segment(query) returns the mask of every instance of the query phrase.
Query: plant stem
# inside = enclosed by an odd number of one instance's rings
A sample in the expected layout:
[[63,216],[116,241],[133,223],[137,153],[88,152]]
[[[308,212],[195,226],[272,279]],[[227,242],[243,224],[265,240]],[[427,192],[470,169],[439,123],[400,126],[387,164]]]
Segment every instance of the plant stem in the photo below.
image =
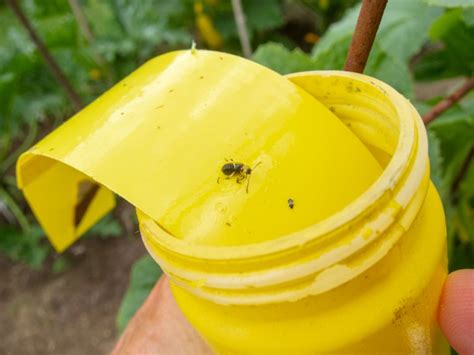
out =
[[11,175],[7,175],[3,177],[3,182],[5,185],[5,187],[7,187],[9,186],[13,188],[17,189],[17,182],[15,176]]
[[246,26],[245,14],[244,14],[241,2],[241,0],[232,0],[232,6],[235,20],[237,27],[239,37],[243,53],[246,58],[250,58],[252,54],[252,51],[249,38],[248,32]]
[[441,101],[436,105],[427,113],[423,117],[424,124],[428,124],[439,116],[451,107],[457,102],[471,91],[474,87],[474,76],[465,81],[463,85],[452,94],[447,97]]
[[80,29],[86,39],[89,43],[93,41],[93,35],[88,22],[77,0],[68,0],[68,2],[70,6],[77,23],[78,23]]
[[[81,32],[86,40],[87,44],[91,45],[94,40],[94,36],[86,17],[84,13],[78,0],[68,0],[69,4],[79,28]],[[97,65],[103,70],[107,84],[110,86],[113,84],[113,80],[111,70],[105,59],[98,52],[94,51],[92,46],[88,46],[91,50],[91,54]]]
[[30,229],[30,225],[25,214],[22,212],[20,207],[10,195],[4,188],[0,187],[0,198],[4,203],[5,205],[13,215],[23,231],[29,231]]
[[120,6],[117,2],[117,0],[112,0],[111,2],[111,6],[118,24],[120,28],[124,35],[128,35],[129,32],[128,27],[125,20],[121,10]]
[[32,121],[30,128],[25,138],[19,147],[10,154],[5,159],[0,166],[0,173],[5,173],[15,162],[21,153],[22,153],[26,150],[32,145],[36,138],[38,133],[38,125],[36,121]]
[[30,22],[17,2],[17,0],[6,0],[7,5],[9,5],[16,16],[25,29],[36,46],[40,54],[43,58],[52,74],[65,91],[72,105],[76,111],[80,110],[82,106],[82,103],[80,98],[68,80],[58,64],[52,56],[47,48],[38,35]]
[[354,33],[344,68],[344,70],[354,72],[363,73],[371,49],[380,23],[388,0],[364,0],[361,8]]
[[9,152],[12,144],[12,135],[10,134],[6,134],[1,138],[0,143],[0,161],[3,163],[0,163],[0,170],[4,165],[4,160]]

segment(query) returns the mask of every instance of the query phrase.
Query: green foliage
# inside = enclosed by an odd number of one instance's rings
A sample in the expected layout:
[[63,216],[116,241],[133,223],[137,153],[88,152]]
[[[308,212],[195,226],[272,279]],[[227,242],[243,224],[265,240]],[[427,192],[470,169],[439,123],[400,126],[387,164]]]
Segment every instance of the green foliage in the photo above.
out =
[[282,1],[278,0],[270,0],[259,2],[248,0],[243,0],[243,9],[246,15],[246,23],[250,30],[255,31],[266,31],[277,28],[283,24]]
[[458,7],[474,7],[474,0],[423,0],[426,4],[440,6],[451,8]]
[[103,239],[114,237],[118,237],[122,235],[123,231],[121,226],[117,220],[113,218],[113,217],[110,213],[104,217],[87,232],[85,236],[94,237],[99,237]]
[[120,332],[123,331],[127,324],[147,297],[161,275],[162,272],[158,265],[149,255],[145,255],[133,264],[132,268],[129,286],[123,299],[118,312],[116,320],[117,326]]
[[[264,41],[268,32],[281,26],[284,21],[282,12],[283,0],[266,0],[264,1],[242,0],[242,7],[246,17],[246,24],[250,39],[254,46]],[[204,6],[204,12],[212,18],[216,29],[222,37],[224,41],[226,49],[235,52],[240,51],[240,43],[232,9],[231,0],[222,0],[214,2],[203,2]]]
[[474,26],[474,7],[470,8],[464,9],[463,14],[463,21],[470,27]]
[[441,117],[433,122],[429,128],[431,169],[432,167],[432,179],[441,195],[445,210],[448,228],[448,244],[450,267],[454,269],[469,267],[474,267],[474,94],[470,96],[448,111]]
[[348,11],[348,12],[341,20],[331,25],[328,30],[313,49],[313,56],[316,62],[316,69],[342,69],[346,58],[360,7],[361,6],[357,6]]
[[[413,98],[413,87],[408,64],[409,59],[420,50],[427,38],[427,31],[435,18],[441,13],[440,9],[427,6],[420,1],[414,0],[409,2],[402,0],[393,0],[388,2],[376,39],[367,64],[366,74],[376,77],[388,83],[407,96]],[[356,6],[340,21],[331,26],[326,34],[314,48],[313,55],[316,61],[316,69],[342,69],[344,64],[347,53],[359,12],[359,6]]]
[[445,113],[443,116],[436,120],[429,126],[429,130],[439,139],[444,163],[444,177],[447,185],[451,186],[455,179],[462,165],[474,144],[474,97],[472,94],[471,97],[465,100]]
[[[474,95],[472,93],[446,112],[429,126],[431,168],[433,181],[437,187],[442,198],[446,216],[448,232],[448,245],[450,265],[451,270],[469,267],[474,267],[474,161],[473,153],[474,145]],[[448,7],[446,11],[434,21],[429,31],[430,40],[425,54],[415,66],[415,77],[420,80],[429,81],[434,81],[444,78],[456,76],[472,76],[474,72],[474,55],[472,49],[474,45],[474,1],[470,0],[449,1],[445,0],[426,0],[427,3]],[[436,102],[424,103],[426,109]],[[458,6],[472,6],[469,8],[455,8]]]
[[434,22],[429,32],[432,43],[427,55],[415,66],[415,74],[418,80],[433,80],[433,78],[445,78],[457,76],[474,76],[474,24],[466,21],[467,17],[464,16],[466,11],[458,8],[447,11]]
[[347,9],[352,7],[360,1],[356,0],[302,0],[301,3],[307,8],[313,11],[317,19],[316,23],[317,33],[321,34],[325,32],[331,24],[339,20],[344,14]]
[[[106,1],[92,0],[86,3],[84,10],[89,20],[95,38],[91,44],[94,51],[101,56],[110,64],[114,64],[113,78],[117,80],[154,54],[159,46],[167,46],[171,48],[191,44],[191,37],[190,30],[193,24],[192,0],[157,1],[147,0],[143,1],[111,0]],[[101,22],[93,20],[101,17]]]
[[310,57],[299,49],[297,48],[291,51],[287,50],[282,44],[270,42],[259,47],[253,55],[253,60],[274,70],[282,74],[286,74],[294,72],[311,70],[315,68],[315,61]]
[[[113,82],[117,81],[155,53],[159,46],[176,47],[190,44],[193,21],[192,0],[146,1],[135,2],[123,0],[109,0],[105,1],[93,0],[79,2],[94,36],[91,44],[83,35],[73,14],[66,1],[30,1],[21,1],[23,9],[51,53],[85,102],[89,102],[102,92]],[[2,70],[0,77],[0,93],[2,97],[0,108],[0,137],[5,134],[16,134],[23,124],[36,120],[40,121],[49,116],[64,117],[71,113],[70,106],[63,91],[57,84],[24,30],[5,5],[0,5],[0,21],[4,30],[0,35],[0,66]]]
[[64,256],[58,256],[54,261],[51,268],[51,272],[55,274],[59,274],[65,271],[69,268],[70,264],[69,260]]
[[[391,0],[387,7],[373,48],[367,64],[366,73],[382,80],[390,84],[408,97],[413,97],[413,82],[409,68],[409,61],[422,47],[428,38],[427,34],[431,24],[442,11],[437,8],[433,8],[415,0],[410,2],[399,0]],[[332,25],[314,48],[312,57],[297,50],[291,52],[280,45],[268,44],[258,48],[254,56],[254,60],[281,73],[288,73],[295,69],[299,70],[342,69],[344,64],[357,19],[360,7],[356,6],[350,10],[340,21]],[[418,36],[412,36],[415,32]],[[416,17],[411,15],[417,13]]]
[[44,260],[51,251],[50,245],[46,243],[43,237],[44,234],[42,230],[37,226],[26,231],[22,231],[11,226],[4,226],[0,225],[0,251],[15,261],[22,262],[27,264],[34,269],[39,269],[42,265]]
[[444,182],[443,173],[443,158],[442,156],[440,140],[433,131],[429,130],[428,129],[429,153],[431,180],[437,188],[439,194],[444,202],[450,197],[446,195],[450,192],[446,189],[446,185]]

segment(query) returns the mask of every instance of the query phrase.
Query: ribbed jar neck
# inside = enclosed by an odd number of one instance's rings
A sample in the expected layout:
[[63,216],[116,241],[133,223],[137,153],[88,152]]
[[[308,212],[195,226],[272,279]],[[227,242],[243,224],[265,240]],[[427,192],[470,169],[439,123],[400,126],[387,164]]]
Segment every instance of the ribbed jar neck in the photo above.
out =
[[322,71],[293,74],[286,78],[305,90],[325,105],[339,117],[368,148],[384,167],[383,173],[368,190],[342,210],[323,221],[275,240],[259,243],[233,247],[218,247],[193,245],[174,237],[143,212],[138,211],[141,232],[145,245],[152,255],[174,282],[197,296],[222,304],[254,305],[297,300],[307,296],[328,291],[356,277],[382,259],[411,225],[423,203],[429,182],[429,168],[426,133],[422,122],[414,107],[401,95],[388,85],[373,78],[359,74],[335,71]]

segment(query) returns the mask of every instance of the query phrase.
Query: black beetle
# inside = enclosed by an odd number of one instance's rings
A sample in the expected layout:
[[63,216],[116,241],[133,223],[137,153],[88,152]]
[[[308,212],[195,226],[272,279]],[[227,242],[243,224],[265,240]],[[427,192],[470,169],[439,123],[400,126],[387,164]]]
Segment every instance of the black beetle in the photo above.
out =
[[252,172],[261,162],[259,162],[252,168],[242,163],[238,163],[231,160],[231,162],[225,163],[221,168],[222,173],[227,176],[227,180],[233,177],[236,177],[236,182],[240,184],[243,180],[247,179],[246,191],[248,194],[249,183],[250,179],[249,178]]

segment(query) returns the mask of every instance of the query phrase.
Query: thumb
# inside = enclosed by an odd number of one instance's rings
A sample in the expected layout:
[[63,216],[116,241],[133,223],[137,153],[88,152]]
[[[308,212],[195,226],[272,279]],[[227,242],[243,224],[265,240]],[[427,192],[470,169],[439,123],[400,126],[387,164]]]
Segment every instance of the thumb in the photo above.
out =
[[474,270],[465,269],[454,272],[449,275],[443,289],[441,297],[439,312],[439,322],[442,330],[453,348],[461,355],[474,354]]

